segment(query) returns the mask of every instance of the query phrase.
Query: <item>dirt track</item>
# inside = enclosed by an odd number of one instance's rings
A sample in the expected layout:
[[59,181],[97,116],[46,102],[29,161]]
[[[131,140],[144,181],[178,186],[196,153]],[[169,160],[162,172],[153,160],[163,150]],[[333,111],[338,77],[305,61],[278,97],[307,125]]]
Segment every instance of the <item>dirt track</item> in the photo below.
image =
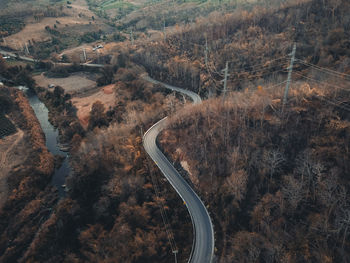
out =
[[18,132],[10,136],[8,136],[0,140],[0,207],[3,205],[7,198],[8,192],[7,179],[11,170],[23,162],[28,151],[28,147],[27,143],[24,139],[24,133],[22,130],[18,130]]

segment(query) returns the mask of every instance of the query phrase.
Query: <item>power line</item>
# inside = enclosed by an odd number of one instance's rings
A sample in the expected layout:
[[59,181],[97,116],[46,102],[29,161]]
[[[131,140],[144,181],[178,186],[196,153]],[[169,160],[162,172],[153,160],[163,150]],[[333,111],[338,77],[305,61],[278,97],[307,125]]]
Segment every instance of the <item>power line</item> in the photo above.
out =
[[277,64],[272,64],[256,67],[252,66],[248,66],[252,68],[253,69],[246,69],[244,68],[238,71],[235,72],[243,72],[247,71],[254,72],[258,71],[262,69],[270,67],[270,68],[272,67],[276,67],[280,66],[285,65],[286,62],[282,62]]
[[[278,83],[272,86],[269,86],[265,88],[262,89],[264,90],[268,90],[273,89],[286,83],[287,81],[286,79],[285,81]],[[254,90],[250,91],[251,93],[256,91]]]
[[176,259],[176,255],[178,251],[174,237],[174,235],[169,222],[168,216],[164,207],[163,201],[162,200],[160,196],[160,189],[157,178],[156,177],[151,170],[150,164],[149,167],[152,182],[155,192],[157,199],[157,203],[160,209],[161,215],[163,222],[172,252],[175,256],[175,261]]
[[[178,39],[180,43],[186,42],[196,46],[203,47],[205,51],[205,55],[206,59],[205,58],[206,62],[208,58],[208,54],[210,49],[207,42],[207,39],[205,44],[199,44],[188,40],[182,39],[183,40]],[[259,63],[248,66],[253,69],[259,66],[262,68],[265,68],[267,63],[272,63],[272,62],[280,60],[285,59],[287,58],[286,54],[285,56],[278,57],[278,58],[266,61],[262,63]],[[237,62],[242,62],[242,60],[238,59],[234,59],[236,60],[229,60],[226,62],[230,63]],[[220,73],[216,71],[212,71],[218,74],[220,74]],[[278,66],[283,64],[281,63],[281,64],[275,65],[273,66]],[[243,71],[245,70],[240,70]]]
[[[339,104],[341,104],[345,103],[337,100],[338,99],[333,98],[334,101],[329,100],[322,96],[315,94],[316,97],[324,101],[329,103],[330,104],[343,109],[350,112],[350,108]],[[305,76],[296,72],[293,72],[296,74],[304,78],[318,83],[321,84],[337,88],[339,88],[340,87],[336,86],[313,79]]]
[[298,62],[307,66],[312,67],[326,73],[337,76],[337,77],[342,76],[346,77],[350,77],[350,75],[345,73],[343,73],[333,70],[326,68],[321,67],[307,62],[299,59],[296,59]]
[[248,73],[246,72],[253,73],[258,72],[269,67],[271,68],[272,66],[275,67],[279,67],[285,65],[285,61],[284,63],[274,64],[276,65],[271,65],[263,67],[258,68],[253,70],[247,70],[243,69],[239,71],[235,71],[235,73]]
[[282,85],[283,84],[287,83],[287,80],[284,81],[279,83],[278,83],[272,86],[266,87],[265,90],[269,89],[273,89],[274,88]]
[[[276,70],[272,72],[268,72],[268,73],[257,76],[246,77],[242,78],[234,79],[233,77],[232,81],[250,80],[252,80],[258,78],[264,77],[268,75],[271,75],[278,72],[282,72],[286,73],[286,69],[278,69],[280,70]],[[211,79],[216,83],[222,83],[222,81],[219,81],[215,80],[211,74]],[[213,87],[217,90],[221,91],[224,90],[216,87]],[[282,81],[284,82],[280,82],[282,83],[286,83],[288,81]],[[251,72],[247,72],[245,73],[249,73]]]
[[295,72],[293,73],[305,79],[316,82],[320,84],[326,85],[331,87],[339,89],[340,88],[344,90],[350,90],[350,89],[345,88],[341,86],[339,86],[333,85],[323,81],[321,81],[308,77],[297,72]]
[[[263,66],[267,64],[265,63],[269,63],[280,60],[287,58],[286,54],[285,56],[282,56],[275,59],[269,60],[263,63],[258,63],[251,66],[249,67]],[[242,62],[241,60],[237,59],[236,60],[232,60],[228,61],[230,63],[238,61],[236,62]]]
[[[261,63],[250,66],[248,67],[253,68],[254,70],[251,70],[241,69],[238,71],[232,71],[235,73],[239,73],[243,72],[244,73],[248,72],[250,73],[257,72],[261,70],[270,66],[271,65],[266,65],[266,63],[271,63],[271,62],[279,60],[281,60],[281,58],[277,59],[276,59],[269,61],[265,62],[265,63]],[[272,66],[276,67],[284,65],[284,63],[281,63],[273,65]],[[214,72],[221,75],[222,74],[216,71],[212,71]],[[255,69],[254,69],[254,68],[258,66],[261,66]],[[228,62],[230,62],[229,60]]]
[[[271,86],[268,86],[262,89],[263,90],[268,90],[273,89],[282,85],[286,83],[288,81],[286,80],[284,81]],[[257,91],[252,89],[247,92],[249,93],[253,93]],[[233,92],[232,90],[231,92]]]
[[[184,39],[182,39],[174,38],[180,42],[180,44],[185,44],[184,42],[191,44],[195,46],[197,46],[204,47],[205,49],[205,44],[200,44]],[[173,39],[169,37],[170,40]]]
[[[235,79],[233,79],[233,81],[248,80],[259,78],[269,75],[279,72],[283,72],[286,73],[286,69],[280,69],[278,70],[277,70],[270,72],[260,75],[250,76],[252,77],[246,77]],[[244,72],[246,73],[250,73],[249,70],[248,72]]]
[[316,95],[316,97],[332,105],[343,109],[349,112],[350,112],[350,108],[346,107],[347,106],[340,105],[336,103],[333,101],[329,100],[322,96]]

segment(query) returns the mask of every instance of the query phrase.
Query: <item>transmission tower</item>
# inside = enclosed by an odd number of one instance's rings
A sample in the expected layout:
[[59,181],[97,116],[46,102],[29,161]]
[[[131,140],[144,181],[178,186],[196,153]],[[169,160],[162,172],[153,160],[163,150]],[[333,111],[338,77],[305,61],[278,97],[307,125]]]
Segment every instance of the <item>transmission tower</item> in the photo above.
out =
[[291,58],[290,65],[288,68],[288,77],[286,86],[284,94],[283,103],[282,112],[287,102],[288,93],[291,81],[292,74],[294,61],[295,61],[296,45],[296,43],[294,43],[293,49],[291,54]]
[[227,79],[229,75],[228,72],[228,61],[226,61],[226,66],[224,70],[224,80],[222,80],[224,83],[223,96],[223,100],[224,102],[225,98],[227,90]]

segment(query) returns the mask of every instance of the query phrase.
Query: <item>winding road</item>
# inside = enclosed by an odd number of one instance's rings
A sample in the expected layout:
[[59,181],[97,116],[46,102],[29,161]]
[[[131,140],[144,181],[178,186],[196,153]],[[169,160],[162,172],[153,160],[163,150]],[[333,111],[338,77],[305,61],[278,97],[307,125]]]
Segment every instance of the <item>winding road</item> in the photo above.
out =
[[[205,206],[199,197],[172,165],[156,145],[156,139],[159,134],[167,125],[167,116],[153,125],[143,136],[143,144],[146,151],[159,168],[166,178],[182,199],[186,205],[192,220],[194,235],[193,245],[191,255],[188,261],[190,263],[211,263],[213,258],[214,250],[214,232],[212,223],[208,212]],[[192,99],[194,104],[202,103],[199,95],[193,92],[166,84],[157,81],[147,76],[143,76],[144,79],[154,84],[162,84],[165,88],[176,91],[188,96]],[[32,58],[22,56],[18,56],[11,52],[0,50],[0,54],[11,57],[30,62],[37,62]],[[79,64],[90,67],[101,68],[105,65],[97,64]],[[57,65],[67,66],[72,65],[72,63],[54,63]]]
[[[143,139],[144,148],[153,161],[154,161],[166,178],[185,203],[190,214],[192,221],[194,232],[194,239],[191,256],[188,262],[193,263],[208,263],[212,262],[214,250],[214,235],[213,226],[208,212],[200,198],[178,172],[156,145],[156,139],[159,134],[167,125],[167,117],[166,117],[156,123],[144,134]],[[143,78],[155,84],[160,84],[167,88],[181,93],[187,95],[192,98],[193,102],[197,104],[201,103],[201,99],[198,94],[176,87],[159,82],[148,77]]]

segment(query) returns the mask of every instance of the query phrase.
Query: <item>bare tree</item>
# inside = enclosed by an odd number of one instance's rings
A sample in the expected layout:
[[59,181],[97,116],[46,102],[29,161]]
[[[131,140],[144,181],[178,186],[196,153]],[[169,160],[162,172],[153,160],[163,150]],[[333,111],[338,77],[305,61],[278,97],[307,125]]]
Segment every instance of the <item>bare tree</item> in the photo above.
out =
[[232,190],[237,200],[240,201],[244,198],[246,193],[247,187],[248,176],[244,170],[239,170],[235,172],[234,172],[226,179]]
[[328,173],[328,174],[321,177],[318,177],[317,184],[317,197],[321,204],[328,208],[329,208],[335,205],[338,197],[337,195],[338,181],[337,173],[333,172]]
[[342,250],[344,247],[345,241],[349,233],[348,233],[350,225],[350,208],[348,207],[344,207],[346,208],[341,208],[341,213],[337,223],[338,229],[339,232],[343,232],[342,245]]
[[288,202],[291,206],[292,209],[295,210],[301,200],[303,199],[304,195],[303,182],[295,178],[295,177],[291,175],[289,176],[285,176],[284,179],[284,185],[282,188],[282,192],[284,197]]
[[285,158],[283,154],[280,151],[276,150],[269,150],[265,152],[264,151],[263,158],[264,164],[267,169],[269,170],[270,180],[271,180],[273,175],[280,169],[281,165],[285,162]]
[[167,96],[165,100],[165,103],[167,107],[167,109],[171,116],[175,111],[176,109],[176,97],[174,92],[168,95]]
[[315,199],[315,189],[318,179],[322,174],[324,170],[324,168],[322,164],[317,161],[315,161],[312,157],[311,151],[307,149],[307,150],[298,155],[296,162],[297,164],[296,173],[300,174],[302,182],[307,186],[306,190],[308,195],[310,191],[310,189],[313,194],[313,198]]
[[331,0],[330,2],[329,0],[330,9],[332,13],[332,19],[334,23],[335,21],[335,10],[341,5],[342,1],[343,0]]
[[281,152],[277,150],[268,150],[263,153],[263,160],[264,164],[263,165],[268,169],[269,173],[269,179],[268,190],[269,192],[269,187],[272,180],[273,175],[278,171],[279,171],[282,165],[285,161],[285,158]]

